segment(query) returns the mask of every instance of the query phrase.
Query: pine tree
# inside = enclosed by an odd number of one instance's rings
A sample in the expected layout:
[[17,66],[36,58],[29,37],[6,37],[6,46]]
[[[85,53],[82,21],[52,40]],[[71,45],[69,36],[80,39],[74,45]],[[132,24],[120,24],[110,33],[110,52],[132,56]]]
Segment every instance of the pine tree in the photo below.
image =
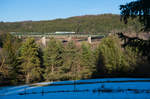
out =
[[9,73],[10,69],[9,71],[8,68],[6,64],[5,65],[6,60],[6,56],[1,50],[0,53],[0,81],[2,81],[6,79],[7,78],[9,78]]
[[100,44],[98,48],[99,54],[98,52],[99,56],[98,57],[100,60],[99,66],[103,66],[98,68],[103,70],[99,70],[106,73],[114,73],[118,72],[122,69],[123,65],[122,63],[124,54],[123,53],[122,49],[121,48],[121,44],[120,46],[119,39],[117,37],[113,36],[109,36],[109,37],[103,39]]
[[39,52],[39,48],[35,42],[36,41],[32,38],[28,38],[22,45],[20,49],[20,55],[19,59],[21,60],[21,64],[22,72],[24,73],[25,77],[25,82],[28,83],[35,81],[40,81],[41,79],[42,69],[40,63]]
[[3,75],[4,79],[8,79],[6,80],[10,82],[8,83],[17,83],[17,82],[18,78],[17,80],[18,71],[19,67],[18,69],[18,58],[17,60],[18,54],[17,56],[18,52],[18,49],[20,45],[20,44],[17,38],[16,38],[9,34],[6,34],[5,36],[5,40],[3,42],[3,47],[1,51],[1,56],[0,54],[1,58],[1,72]]
[[63,55],[62,57],[63,53],[63,46],[61,42],[57,41],[53,38],[51,38],[46,47],[44,51],[44,57],[43,55],[45,69],[45,73],[44,76],[46,80],[50,81],[59,80],[61,74],[60,73],[60,67],[62,66],[63,62],[63,57],[62,59]]
[[127,23],[129,18],[131,17],[132,19],[138,17],[140,22],[143,23],[145,27],[144,28],[145,30],[150,31],[150,8],[149,1],[147,0],[135,0],[137,1],[133,1],[124,5],[120,5],[121,15],[121,19],[123,19],[125,23]]
[[123,66],[122,71],[127,72],[134,72],[134,71],[138,66],[140,64],[144,61],[142,61],[142,56],[140,55],[142,55],[136,47],[136,49],[128,46],[126,48],[125,46],[124,53],[124,58],[123,56],[124,60],[123,58],[124,62],[123,60],[124,68]]
[[117,36],[108,36],[108,37],[103,39],[100,44],[97,50],[98,57],[97,58],[97,68],[98,72],[105,73],[126,73],[134,71],[134,70],[138,64],[137,60],[138,61],[139,60],[138,55],[138,51],[134,51],[130,48],[129,47],[124,49],[122,48],[121,47],[120,41]]
[[73,79],[74,80],[82,78],[80,76],[82,75],[79,75],[80,69],[80,56],[79,49],[78,49],[73,41],[72,41],[68,42],[68,43],[65,48],[65,52],[63,56],[64,60],[64,63],[62,68],[61,69],[63,74],[62,77],[63,80],[69,80]]
[[95,68],[94,61],[95,63],[94,58],[93,51],[91,49],[90,45],[87,43],[82,43],[81,50],[81,65],[82,69],[81,74],[82,78],[90,78],[92,74],[93,70],[94,72],[94,66]]

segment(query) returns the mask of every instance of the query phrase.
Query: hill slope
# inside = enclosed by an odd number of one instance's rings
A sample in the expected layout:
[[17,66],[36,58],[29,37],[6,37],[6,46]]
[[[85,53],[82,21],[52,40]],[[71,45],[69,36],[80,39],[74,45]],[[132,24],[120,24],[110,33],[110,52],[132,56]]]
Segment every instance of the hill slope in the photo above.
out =
[[106,33],[111,32],[128,31],[138,31],[136,30],[141,28],[141,27],[140,23],[135,20],[131,21],[126,25],[122,22],[120,21],[120,17],[119,15],[109,14],[104,14],[100,15],[92,15],[80,16],[72,17],[65,19],[59,19],[47,21],[33,21],[15,22],[11,22],[3,23],[5,22],[0,22],[0,32],[43,32],[41,33],[48,32],[65,31],[73,31],[85,33]]

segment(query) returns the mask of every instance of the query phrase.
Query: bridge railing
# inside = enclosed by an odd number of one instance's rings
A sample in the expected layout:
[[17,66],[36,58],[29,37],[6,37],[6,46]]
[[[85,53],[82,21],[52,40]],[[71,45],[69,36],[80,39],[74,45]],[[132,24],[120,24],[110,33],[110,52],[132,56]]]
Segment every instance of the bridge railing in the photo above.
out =
[[32,32],[11,32],[9,33],[16,36],[27,37],[44,37],[42,36],[48,37],[55,36],[53,37],[58,36],[73,36],[82,37],[93,36],[91,37],[103,36],[104,37],[108,35],[109,34],[99,33],[90,34],[82,33],[63,33],[65,34],[61,33],[60,34],[52,33],[46,33]]

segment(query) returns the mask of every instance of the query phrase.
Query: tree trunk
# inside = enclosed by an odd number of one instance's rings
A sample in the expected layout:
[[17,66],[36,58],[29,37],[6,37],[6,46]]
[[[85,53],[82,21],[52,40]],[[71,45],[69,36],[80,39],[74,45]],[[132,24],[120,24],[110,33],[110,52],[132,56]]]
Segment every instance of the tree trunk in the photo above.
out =
[[30,75],[31,74],[27,73],[26,78],[26,84],[30,83]]
[[51,69],[52,75],[54,71],[54,66],[52,64]]

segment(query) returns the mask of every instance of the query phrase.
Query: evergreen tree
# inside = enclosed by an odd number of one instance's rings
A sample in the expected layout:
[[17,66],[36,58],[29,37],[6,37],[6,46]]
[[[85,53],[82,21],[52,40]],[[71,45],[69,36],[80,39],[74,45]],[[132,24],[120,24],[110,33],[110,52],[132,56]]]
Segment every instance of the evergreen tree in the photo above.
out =
[[65,48],[65,51],[63,56],[64,60],[64,63],[61,69],[63,74],[62,77],[63,80],[67,80],[74,79],[72,80],[79,79],[81,78],[81,75],[79,75],[80,69],[80,58],[79,49],[78,49],[73,41],[72,41],[68,42],[68,43]]
[[133,51],[132,49],[128,47],[123,50],[123,48],[121,48],[120,39],[119,41],[118,37],[114,36],[108,36],[108,37],[103,39],[100,44],[97,50],[98,55],[97,58],[97,68],[98,72],[105,73],[128,73],[134,71],[134,70],[138,64],[138,62],[137,62],[139,58],[137,58],[138,56],[137,51]]
[[2,81],[9,77],[9,71],[7,65],[5,63],[6,59],[6,55],[4,55],[4,54],[1,50],[0,52],[0,81]]
[[81,50],[81,65],[82,69],[81,74],[82,78],[90,78],[95,67],[94,62],[95,62],[94,59],[93,50],[92,52],[91,47],[89,43],[82,43]]
[[63,49],[64,51],[62,43],[58,41],[53,38],[51,38],[46,47],[44,51],[44,57],[43,55],[44,60],[45,72],[44,76],[46,80],[50,81],[59,80],[61,74],[60,73],[60,67],[62,66],[63,62],[63,57],[62,59],[63,55],[62,57],[63,53]]
[[144,24],[145,28],[145,30],[146,30],[150,31],[150,8],[149,1],[147,0],[136,0],[138,1],[133,1],[124,5],[120,5],[121,14],[122,18],[126,24],[127,22],[130,17],[134,18],[138,17],[140,22]]
[[18,79],[17,80],[18,71],[19,67],[18,69],[18,61],[17,56],[18,58],[17,53],[18,55],[18,49],[20,45],[20,44],[17,38],[16,38],[9,34],[6,34],[5,36],[5,40],[3,42],[3,47],[1,51],[1,72],[3,75],[4,79],[8,79],[6,80],[10,82],[8,83],[16,83]]
[[124,59],[123,64],[125,65],[123,69],[122,67],[123,70],[122,71],[130,73],[128,72],[134,72],[134,70],[139,66],[137,65],[142,64],[142,56],[140,55],[142,55],[136,47],[136,49],[128,46],[126,48],[125,46],[124,53]]
[[20,49],[20,55],[19,59],[21,60],[21,64],[22,72],[24,73],[25,77],[25,82],[28,83],[36,81],[40,81],[41,79],[42,67],[41,69],[39,54],[39,48],[35,42],[36,41],[32,38],[28,38],[22,45]]
[[98,52],[99,56],[96,58],[99,58],[100,61],[97,61],[101,63],[98,63],[100,67],[98,68],[103,70],[100,70],[101,72],[106,73],[114,73],[118,72],[122,69],[123,65],[122,63],[123,57],[123,52],[121,48],[121,45],[119,43],[119,39],[117,37],[113,36],[109,36],[109,37],[103,39],[100,44],[98,48],[99,54]]

